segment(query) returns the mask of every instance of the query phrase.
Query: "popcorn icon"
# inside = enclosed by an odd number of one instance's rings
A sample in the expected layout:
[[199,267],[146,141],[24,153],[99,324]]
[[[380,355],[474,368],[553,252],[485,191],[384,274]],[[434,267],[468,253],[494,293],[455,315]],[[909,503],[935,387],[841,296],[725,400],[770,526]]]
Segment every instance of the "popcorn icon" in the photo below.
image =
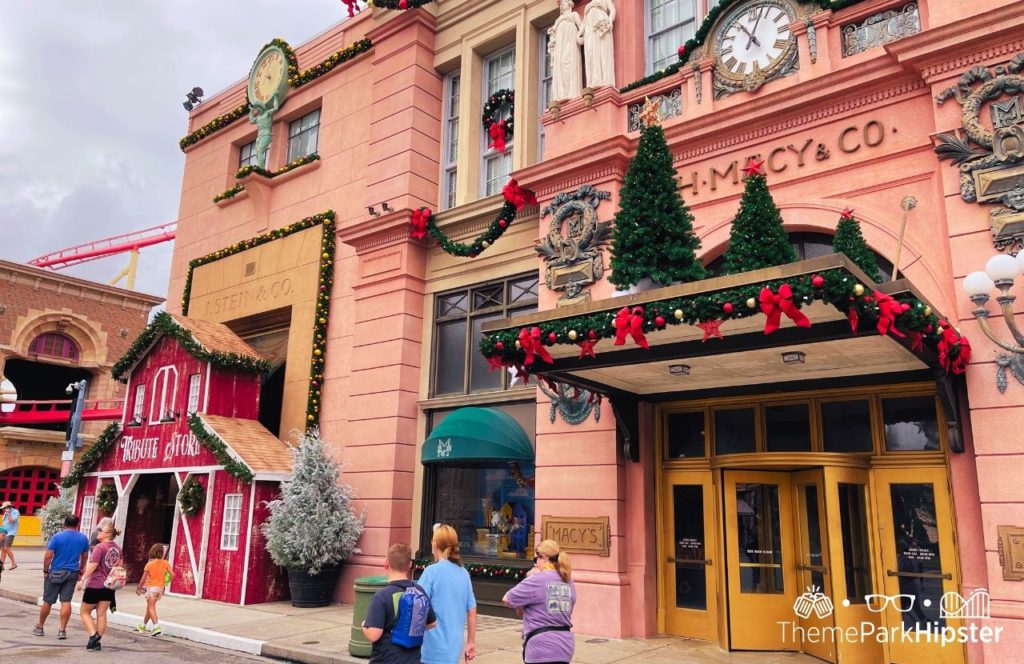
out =
[[832,615],[834,608],[832,600],[827,596],[822,593],[820,588],[814,585],[807,587],[806,591],[799,596],[794,603],[793,608],[796,615],[802,619],[807,619],[813,614],[820,619],[826,618]]

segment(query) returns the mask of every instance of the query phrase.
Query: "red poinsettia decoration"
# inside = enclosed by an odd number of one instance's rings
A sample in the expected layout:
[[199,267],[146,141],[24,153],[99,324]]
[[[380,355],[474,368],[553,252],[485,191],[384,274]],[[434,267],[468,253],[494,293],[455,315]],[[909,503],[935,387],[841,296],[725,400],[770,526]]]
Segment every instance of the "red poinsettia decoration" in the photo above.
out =
[[884,336],[891,332],[894,336],[902,338],[906,336],[896,328],[896,318],[905,311],[902,304],[888,295],[876,290],[874,293],[874,298],[877,303],[879,311],[879,317],[877,325],[877,329],[880,335]]
[[497,122],[492,123],[488,129],[489,136],[491,141],[490,147],[492,147],[498,152],[504,152],[506,148],[507,132],[507,124],[505,119]]
[[938,344],[940,366],[945,370],[954,374],[964,374],[971,357],[972,349],[966,337],[961,336],[947,321],[940,321],[940,327],[942,331]]
[[779,329],[781,322],[781,314],[786,314],[798,327],[811,328],[811,322],[799,309],[794,302],[791,287],[787,284],[782,284],[779,288],[778,293],[773,293],[770,288],[763,288],[759,297],[761,311],[767,316],[764,334],[770,334]]
[[635,343],[645,349],[649,349],[649,344],[646,339],[643,331],[644,315],[643,307],[637,306],[632,309],[625,307],[618,312],[614,321],[614,325],[616,329],[616,337],[614,345],[624,345],[627,334],[632,337]]
[[410,224],[413,230],[409,233],[413,239],[424,239],[427,235],[427,227],[432,214],[428,208],[422,207],[411,212]]
[[527,205],[538,205],[536,197],[532,191],[528,189],[521,188],[515,179],[511,179],[503,189],[503,196],[505,200],[513,204],[517,212]]

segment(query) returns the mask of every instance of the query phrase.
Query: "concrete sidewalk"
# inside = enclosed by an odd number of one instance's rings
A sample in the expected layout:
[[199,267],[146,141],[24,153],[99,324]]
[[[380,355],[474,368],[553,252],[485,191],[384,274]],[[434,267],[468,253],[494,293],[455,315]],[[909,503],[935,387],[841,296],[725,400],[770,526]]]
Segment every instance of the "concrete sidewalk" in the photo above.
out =
[[[352,619],[352,606],[339,604],[320,609],[295,609],[288,601],[244,607],[218,602],[167,596],[158,603],[158,611],[165,638],[181,638],[231,650],[309,664],[364,663],[368,660],[348,656],[348,648]],[[726,664],[808,664],[819,660],[793,653],[725,653],[714,644],[676,638],[662,637],[643,639],[606,639],[577,634],[575,662],[581,664],[610,664],[614,662],[635,662],[645,664],[721,663]],[[481,616],[478,625],[476,664],[521,664],[521,625],[518,620]],[[17,553],[19,565],[17,570],[4,572],[0,586],[0,596],[33,604],[38,604],[42,589],[42,548],[22,548]],[[117,594],[118,611],[109,618],[111,625],[132,628],[140,622],[145,610],[145,600],[134,593],[136,586],[128,586]],[[58,616],[56,606],[47,623],[47,638],[56,634]],[[76,617],[69,628],[73,631],[80,628]],[[77,617],[78,605],[76,600],[72,607]],[[26,633],[30,633],[32,625],[25,625]]]

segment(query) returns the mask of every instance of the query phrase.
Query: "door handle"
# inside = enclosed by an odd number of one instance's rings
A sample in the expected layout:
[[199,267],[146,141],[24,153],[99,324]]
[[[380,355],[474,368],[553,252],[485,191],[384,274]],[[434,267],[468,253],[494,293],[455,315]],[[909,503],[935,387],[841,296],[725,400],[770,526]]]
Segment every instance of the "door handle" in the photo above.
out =
[[886,570],[886,577],[893,577],[917,578],[926,579],[931,579],[952,580],[952,573],[927,572],[923,573],[905,572],[900,572],[892,570]]
[[828,570],[826,566],[820,565],[809,565],[801,563],[796,566],[797,570],[804,571],[809,571],[816,572],[824,574],[828,574]]
[[708,566],[712,566],[712,560],[708,559],[687,559],[668,557],[666,562],[670,563],[685,564],[698,564]]

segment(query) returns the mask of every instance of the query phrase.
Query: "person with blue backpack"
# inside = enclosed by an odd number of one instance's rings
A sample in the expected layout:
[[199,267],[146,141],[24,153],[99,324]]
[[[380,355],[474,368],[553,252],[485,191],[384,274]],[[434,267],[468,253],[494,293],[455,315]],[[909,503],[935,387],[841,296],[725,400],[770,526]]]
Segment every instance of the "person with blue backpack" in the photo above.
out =
[[408,545],[399,543],[389,548],[385,565],[388,585],[375,593],[368,608],[366,617],[362,624],[363,635],[373,644],[369,664],[420,664],[420,653],[425,633],[436,626],[437,620],[430,603],[429,597],[422,587],[409,579],[412,567],[412,556]]

